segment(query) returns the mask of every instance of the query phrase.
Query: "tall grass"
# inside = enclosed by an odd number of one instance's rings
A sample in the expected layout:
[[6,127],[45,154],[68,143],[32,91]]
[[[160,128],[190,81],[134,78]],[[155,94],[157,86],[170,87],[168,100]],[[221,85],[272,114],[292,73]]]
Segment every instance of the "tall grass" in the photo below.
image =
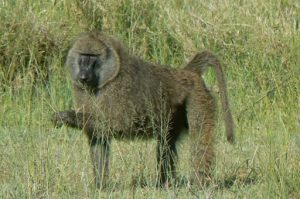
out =
[[[0,170],[0,198],[135,198],[300,198],[300,192],[300,67],[300,32],[299,28],[300,14],[300,3],[292,0],[257,0],[249,1],[219,0],[210,2],[201,0],[139,1],[129,0],[73,1],[69,0],[41,1],[16,1],[2,0],[0,4]],[[226,77],[236,125],[237,142],[235,146],[228,145],[224,138],[223,120],[218,121],[216,150],[217,154],[214,183],[201,190],[190,189],[185,185],[167,190],[155,190],[155,141],[145,142],[113,141],[111,176],[112,190],[104,193],[97,192],[93,187],[92,172],[87,143],[81,132],[66,128],[54,129],[50,121],[51,114],[55,111],[72,108],[73,104],[71,87],[63,67],[67,51],[72,41],[78,33],[93,29],[102,30],[119,38],[132,52],[150,61],[178,67],[186,62],[194,53],[207,48],[218,55],[226,68]],[[179,159],[178,174],[184,181],[189,175],[189,153],[188,138],[183,138],[179,145]],[[206,82],[214,89],[215,82],[214,73],[209,70],[205,77]]]

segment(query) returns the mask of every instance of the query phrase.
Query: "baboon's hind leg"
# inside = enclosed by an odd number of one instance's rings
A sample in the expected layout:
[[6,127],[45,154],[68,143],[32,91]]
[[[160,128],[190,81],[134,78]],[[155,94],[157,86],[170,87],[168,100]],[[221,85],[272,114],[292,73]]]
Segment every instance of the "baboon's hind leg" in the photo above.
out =
[[176,142],[178,139],[182,130],[187,128],[187,122],[185,106],[184,105],[177,107],[177,111],[174,113],[172,115],[167,134],[163,134],[158,137],[157,154],[158,170],[159,174],[158,185],[168,187],[171,185],[172,181],[176,179],[176,164],[178,156],[176,146]]
[[191,144],[191,156],[192,172],[191,174],[193,183],[202,185],[207,183],[210,178],[215,156],[213,146],[214,142],[215,110],[215,104],[213,99],[208,90],[204,89],[198,93],[192,93],[187,104],[187,111]]
[[176,168],[177,152],[176,145],[177,136],[172,136],[172,133],[174,133],[174,129],[172,132],[172,130],[165,136],[158,136],[157,151],[157,168],[159,173],[158,174],[158,179],[157,186],[164,186],[168,187],[170,185],[172,178],[173,180],[176,176]]

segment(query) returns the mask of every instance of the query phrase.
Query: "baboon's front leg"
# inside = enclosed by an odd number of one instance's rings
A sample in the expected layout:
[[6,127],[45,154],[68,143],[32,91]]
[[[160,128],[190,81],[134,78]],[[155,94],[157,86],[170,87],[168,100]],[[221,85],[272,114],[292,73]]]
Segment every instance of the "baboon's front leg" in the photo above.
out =
[[62,111],[54,113],[53,117],[52,118],[52,122],[54,123],[55,127],[61,127],[62,125],[66,125],[73,128],[82,129],[84,128],[90,131],[94,131],[95,129],[93,125],[93,120],[90,114],[87,113],[77,112],[74,110],[69,110],[67,111]]
[[83,113],[75,113],[77,112],[73,110],[69,110],[67,111],[62,111],[54,113],[53,117],[52,118],[52,122],[54,123],[55,127],[61,127],[62,125],[66,125],[70,127],[75,128],[82,129],[83,125]]
[[97,188],[102,189],[106,186],[109,174],[109,165],[110,145],[110,141],[109,139],[99,138],[91,138],[90,141],[90,153],[93,165],[94,170],[95,182]]

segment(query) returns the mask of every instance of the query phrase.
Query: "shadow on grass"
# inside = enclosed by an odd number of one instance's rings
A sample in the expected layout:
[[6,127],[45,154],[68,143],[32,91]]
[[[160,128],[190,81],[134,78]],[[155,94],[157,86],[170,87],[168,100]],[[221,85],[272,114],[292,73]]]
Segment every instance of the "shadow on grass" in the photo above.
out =
[[235,185],[236,186],[241,187],[255,184],[257,181],[258,177],[256,172],[251,171],[247,174],[249,175],[242,176],[244,175],[232,175],[227,177],[222,180],[218,180],[217,183],[217,188],[220,189],[227,189]]
[[[228,189],[234,186],[240,187],[249,186],[254,184],[257,183],[258,179],[258,174],[253,168],[249,171],[244,173],[240,172],[237,174],[228,175],[221,179],[208,179],[202,187],[201,189],[212,188],[219,190],[226,189]],[[135,188],[155,187],[155,181],[153,180],[148,181],[153,177],[149,178],[142,174],[133,177],[130,187]],[[193,188],[194,186],[193,184],[188,177],[184,176],[178,176],[174,181],[170,183],[172,185],[167,188]]]

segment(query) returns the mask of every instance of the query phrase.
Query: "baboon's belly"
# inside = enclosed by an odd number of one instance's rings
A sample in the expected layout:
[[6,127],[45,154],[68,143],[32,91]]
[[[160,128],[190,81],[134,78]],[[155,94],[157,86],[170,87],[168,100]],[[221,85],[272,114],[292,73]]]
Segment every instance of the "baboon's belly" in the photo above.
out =
[[[153,137],[161,131],[162,108],[158,108],[158,104],[164,104],[158,100],[161,98],[153,99],[144,99],[142,94],[138,92],[134,94],[125,92],[117,92],[116,88],[113,89],[106,92],[103,91],[99,96],[82,96],[77,102],[77,108],[93,115],[93,121],[96,132],[100,136],[106,136],[125,139],[124,138],[132,139],[137,138],[145,139]],[[90,104],[85,104],[87,102]]]
[[157,127],[160,125],[147,122],[146,122],[142,119],[137,117],[133,117],[131,116],[133,115],[124,113],[121,115],[114,113],[115,114],[102,115],[102,117],[98,117],[96,122],[97,124],[97,133],[101,136],[105,135],[106,136],[112,137],[118,139],[148,139],[154,137],[158,132]]
[[[111,108],[106,107],[106,108],[96,110],[94,114],[96,115],[95,122],[97,126],[97,132],[101,136],[105,135],[106,136],[113,137],[117,139],[148,139],[154,137],[160,133],[163,129],[163,125],[158,122],[159,120],[156,115],[150,115],[144,112],[142,113],[138,112],[132,107],[128,106],[124,107],[119,107],[119,109]],[[167,123],[166,126],[167,129]]]

